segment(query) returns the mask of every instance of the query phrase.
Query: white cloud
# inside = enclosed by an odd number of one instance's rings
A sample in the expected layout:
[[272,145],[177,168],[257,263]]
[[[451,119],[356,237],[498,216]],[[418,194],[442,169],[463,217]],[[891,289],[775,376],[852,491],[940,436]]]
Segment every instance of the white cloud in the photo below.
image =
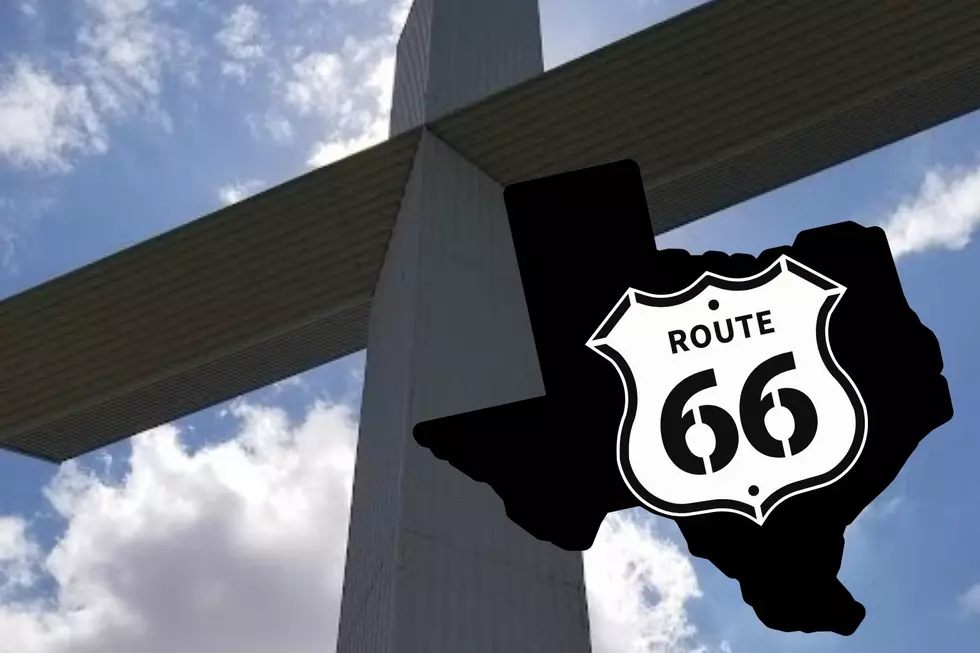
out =
[[311,149],[307,162],[312,168],[326,165],[383,141],[387,138],[395,62],[395,48],[411,4],[408,0],[394,0],[388,9],[381,35],[361,40],[348,36],[339,51],[314,51],[298,57],[291,64],[288,78],[283,82],[285,103],[301,115],[319,117],[328,131]]
[[236,439],[189,454],[181,445],[177,429],[166,425],[135,438],[130,472],[120,484],[111,484],[71,464],[64,466],[47,492],[54,508],[69,522],[65,535],[41,563],[58,587],[55,602],[7,601],[0,610],[0,650],[4,653],[203,653],[277,651],[296,653],[333,650],[340,596],[356,432],[353,416],[346,407],[318,402],[300,424],[290,424],[282,411],[237,401],[230,410],[243,427]]
[[259,141],[270,140],[275,143],[280,144],[292,143],[294,136],[294,127],[290,120],[276,111],[269,111],[264,115],[252,113],[246,115],[245,120],[252,137]]
[[108,145],[107,123],[137,114],[167,131],[171,130],[172,120],[158,104],[166,72],[178,73],[186,81],[194,81],[199,53],[192,44],[188,34],[160,18],[159,14],[172,6],[172,0],[150,4],[149,0],[84,0],[80,9],[81,22],[76,34],[75,49],[59,61],[57,70],[50,62],[43,64],[39,59],[19,58],[5,71],[0,71],[0,156],[15,166],[58,172],[69,171],[76,157],[106,152]]
[[348,100],[343,97],[344,85],[344,62],[338,54],[317,52],[308,55],[293,65],[294,77],[286,85],[286,101],[297,109],[301,113],[306,114],[315,111],[326,114],[330,117],[341,110]]
[[103,152],[108,148],[104,124],[92,103],[87,87],[81,84],[65,85],[54,80],[51,75],[24,59],[17,61],[9,73],[0,78],[0,155],[18,166],[60,171],[69,169],[71,155]]
[[34,568],[40,554],[40,549],[29,537],[27,533],[27,523],[20,517],[0,517],[0,599],[8,597],[10,593],[20,588],[29,587],[35,582],[36,578]]
[[293,127],[289,120],[282,116],[274,114],[270,114],[265,117],[264,124],[265,129],[273,141],[280,143],[286,143],[291,141],[293,137]]
[[312,167],[322,167],[340,160],[383,141],[388,137],[388,123],[387,118],[377,117],[359,134],[350,138],[336,137],[318,142],[309,156],[307,163]]
[[309,387],[301,375],[295,375],[274,383],[272,387],[275,394],[279,394],[291,388],[308,390]]
[[77,35],[81,53],[78,59],[90,88],[102,111],[114,115],[124,115],[136,110],[141,110],[157,115],[162,111],[155,102],[161,91],[164,73],[167,66],[193,65],[193,48],[187,33],[159,19],[154,5],[148,0],[85,0],[89,16]]
[[221,63],[220,69],[222,74],[234,78],[242,84],[247,80],[249,72],[248,68],[244,63],[236,61],[225,61]]
[[882,518],[887,517],[895,513],[904,503],[904,498],[899,494],[888,499],[880,508],[879,513]]
[[37,16],[39,12],[39,0],[21,0],[18,6],[19,10],[25,15],[31,17]]
[[965,614],[975,616],[980,616],[980,583],[976,583],[963,593],[960,598],[960,605]]
[[225,49],[229,56],[238,59],[251,59],[263,57],[265,53],[265,45],[255,42],[261,35],[261,14],[248,4],[239,4],[226,19],[224,27],[216,35],[216,39]]
[[867,564],[869,560],[880,560],[883,554],[881,537],[887,537],[888,528],[897,520],[906,521],[915,518],[915,505],[902,493],[890,489],[879,496],[863,509],[851,524],[846,527],[844,534],[846,544],[843,557],[840,576],[845,585],[849,584],[848,578],[860,578],[869,579],[880,573],[880,566]]
[[869,529],[872,529],[888,520],[897,516],[900,510],[907,509],[907,501],[903,494],[897,494],[890,496],[882,494],[865,507],[854,520],[844,531],[848,542],[852,540],[863,541],[870,537]]
[[255,193],[265,185],[265,182],[258,180],[246,180],[244,181],[236,181],[219,189],[218,194],[223,204],[228,205],[236,203]]
[[[356,99],[350,99],[344,107],[339,125],[341,129],[315,145],[306,163],[312,167],[321,167],[342,159],[362,150],[384,141],[388,137],[390,110],[394,78],[395,60],[393,50],[388,50],[388,39],[381,39],[363,44],[348,41],[347,48],[353,61],[370,61],[369,69],[360,92],[361,110],[354,110]],[[345,96],[356,98],[359,94],[345,88]]]
[[980,166],[955,168],[937,167],[928,171],[917,194],[907,198],[881,223],[888,236],[893,255],[897,258],[909,254],[932,249],[960,250],[970,242],[972,233],[980,224]]
[[603,523],[595,544],[585,555],[586,584],[588,589],[591,626],[596,653],[673,653],[706,651],[695,642],[696,629],[687,616],[686,608],[689,601],[702,597],[690,558],[670,541],[658,535],[649,517],[640,517],[641,511],[610,514]]
[[20,242],[34,227],[36,222],[54,206],[54,201],[50,197],[34,196],[24,200],[16,200],[5,197],[0,197],[0,270],[12,275],[17,274]]
[[[347,405],[317,400],[300,421],[290,421],[283,410],[239,400],[227,409],[240,428],[231,440],[190,451],[182,445],[180,431],[167,425],[135,437],[127,475],[117,482],[70,463],[63,466],[45,492],[52,506],[68,523],[54,549],[42,552],[18,517],[0,521],[0,569],[14,569],[21,587],[47,573],[57,589],[50,602],[15,596],[0,598],[0,653],[266,653],[319,653],[333,650],[340,602],[357,431],[354,414]],[[694,630],[685,615],[685,603],[700,594],[689,559],[634,516],[624,513],[608,517],[593,548],[585,556],[596,653],[676,653],[692,651]]]
[[397,39],[406,21],[412,5],[412,0],[393,0],[388,15],[391,32],[395,35],[395,41],[397,44]]
[[263,60],[268,54],[268,35],[262,27],[262,15],[250,5],[240,3],[226,18],[222,28],[214,37],[230,59],[222,62],[221,69],[223,74],[234,77],[241,83],[245,82],[255,64]]

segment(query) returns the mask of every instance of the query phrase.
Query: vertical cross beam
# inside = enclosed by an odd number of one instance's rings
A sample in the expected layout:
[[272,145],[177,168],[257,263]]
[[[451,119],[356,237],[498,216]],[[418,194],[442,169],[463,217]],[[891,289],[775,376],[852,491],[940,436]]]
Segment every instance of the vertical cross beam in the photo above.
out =
[[[500,186],[431,133],[424,131],[373,300],[338,644],[338,653],[589,653],[590,641],[581,554],[566,552],[532,537],[509,521],[499,498],[484,484],[476,483],[416,445],[410,432],[418,421],[542,395],[543,387]],[[399,44],[391,124],[392,134],[415,127],[543,71],[537,0],[416,0]]]
[[392,136],[437,119],[449,113],[544,72],[537,0],[414,0],[398,44],[390,129]]

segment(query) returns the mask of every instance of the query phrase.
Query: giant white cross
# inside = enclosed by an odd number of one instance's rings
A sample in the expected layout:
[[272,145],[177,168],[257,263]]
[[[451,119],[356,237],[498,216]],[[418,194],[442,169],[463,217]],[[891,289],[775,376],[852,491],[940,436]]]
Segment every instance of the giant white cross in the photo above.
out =
[[656,234],[980,108],[980,4],[974,0],[716,0],[544,74],[536,0],[416,0],[399,43],[390,140],[0,302],[0,446],[57,463],[367,347],[367,361],[338,650],[344,653],[576,653],[590,650],[581,557],[538,541],[508,522],[498,497],[419,448],[410,435],[414,422],[536,396],[543,391],[502,199],[503,185],[627,157],[640,163]]

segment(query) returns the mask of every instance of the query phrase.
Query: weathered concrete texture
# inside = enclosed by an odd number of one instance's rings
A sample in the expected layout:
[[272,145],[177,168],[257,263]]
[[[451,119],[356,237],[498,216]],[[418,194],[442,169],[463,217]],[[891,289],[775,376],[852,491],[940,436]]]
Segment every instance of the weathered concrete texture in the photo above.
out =
[[[338,649],[339,653],[485,653],[588,653],[590,640],[581,555],[564,551],[531,537],[507,518],[501,501],[488,486],[473,481],[416,444],[410,432],[417,421],[541,395],[543,388],[503,199],[503,188],[433,135],[424,130],[371,306],[364,391]],[[417,0],[399,44],[391,133],[415,127],[543,71],[537,0]]]
[[338,651],[343,653],[485,651],[576,653],[590,651],[587,609],[580,554],[566,552],[530,537],[506,518],[501,500],[485,485],[474,482],[414,443],[410,429],[416,421],[540,395],[543,390],[500,187],[431,134],[424,134],[374,302],[371,321],[349,547]]

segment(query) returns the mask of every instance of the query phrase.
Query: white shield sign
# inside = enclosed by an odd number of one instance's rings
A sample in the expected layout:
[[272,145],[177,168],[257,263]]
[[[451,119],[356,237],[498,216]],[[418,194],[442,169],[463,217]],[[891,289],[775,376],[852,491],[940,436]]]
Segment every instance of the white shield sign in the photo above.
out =
[[625,387],[627,402],[617,441],[617,455],[623,480],[642,503],[655,512],[673,517],[719,512],[736,512],[762,524],[775,507],[791,496],[829,485],[844,476],[860,456],[866,439],[867,411],[859,390],[834,358],[829,341],[829,322],[846,288],[784,255],[758,275],[737,279],[706,273],[685,290],[669,295],[654,295],[630,288],[586,345],[613,363]]

